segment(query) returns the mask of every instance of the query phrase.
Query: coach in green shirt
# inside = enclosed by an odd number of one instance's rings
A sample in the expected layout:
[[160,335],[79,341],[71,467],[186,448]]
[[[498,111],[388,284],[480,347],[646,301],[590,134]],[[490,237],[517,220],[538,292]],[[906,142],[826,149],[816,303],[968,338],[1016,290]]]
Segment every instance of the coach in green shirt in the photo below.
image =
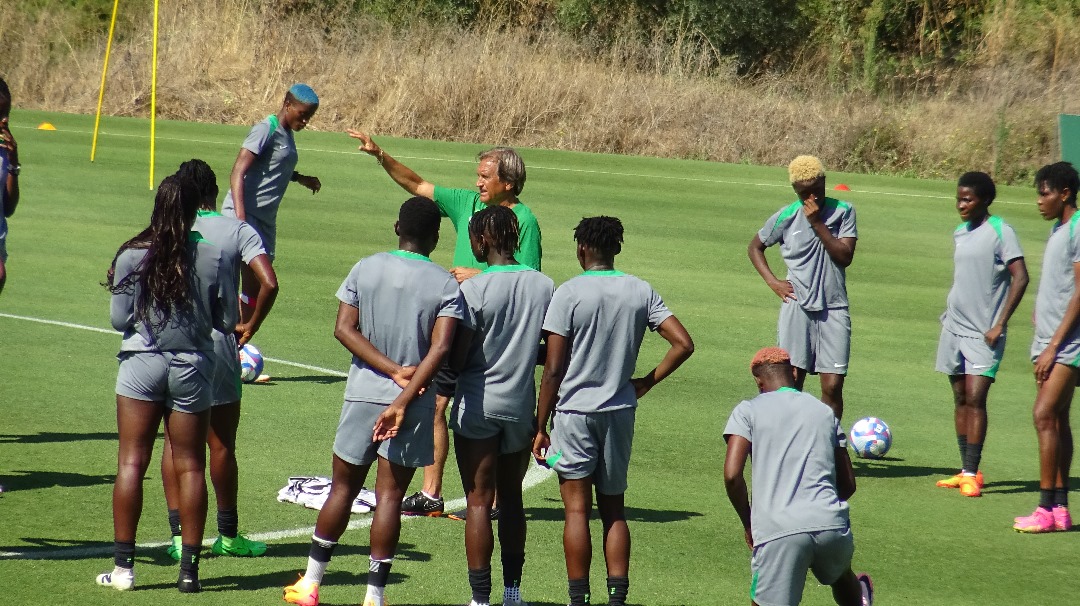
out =
[[451,272],[459,282],[476,275],[486,268],[486,264],[477,261],[471,250],[468,233],[468,225],[472,215],[487,206],[505,205],[515,213],[520,229],[519,247],[514,256],[518,262],[537,270],[541,270],[541,233],[535,216],[529,208],[518,199],[526,178],[525,166],[519,155],[513,149],[501,147],[491,149],[478,155],[477,191],[439,187],[424,180],[412,170],[387,154],[365,133],[350,129],[348,134],[362,143],[359,149],[375,157],[390,177],[410,194],[426,197],[435,201],[443,215],[449,218],[455,227],[457,238]]

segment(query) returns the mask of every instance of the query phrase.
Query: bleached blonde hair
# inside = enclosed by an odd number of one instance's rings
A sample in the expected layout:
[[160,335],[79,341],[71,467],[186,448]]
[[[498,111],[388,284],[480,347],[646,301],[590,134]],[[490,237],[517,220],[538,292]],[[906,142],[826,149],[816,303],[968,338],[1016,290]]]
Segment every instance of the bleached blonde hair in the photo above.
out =
[[805,181],[811,181],[825,175],[822,163],[817,157],[809,155],[800,155],[790,162],[788,167],[790,182],[795,183]]

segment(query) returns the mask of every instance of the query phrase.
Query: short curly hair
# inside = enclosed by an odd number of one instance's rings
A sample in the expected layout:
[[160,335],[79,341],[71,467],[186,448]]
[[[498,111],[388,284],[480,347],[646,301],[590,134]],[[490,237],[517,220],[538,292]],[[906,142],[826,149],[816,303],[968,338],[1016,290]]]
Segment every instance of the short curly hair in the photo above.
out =
[[824,169],[822,163],[817,157],[809,155],[800,155],[790,162],[788,168],[790,183],[795,183],[814,180],[825,175]]
[[759,350],[752,359],[750,367],[752,372],[761,366],[777,364],[791,364],[790,356],[788,352],[782,348],[778,347],[767,347]]

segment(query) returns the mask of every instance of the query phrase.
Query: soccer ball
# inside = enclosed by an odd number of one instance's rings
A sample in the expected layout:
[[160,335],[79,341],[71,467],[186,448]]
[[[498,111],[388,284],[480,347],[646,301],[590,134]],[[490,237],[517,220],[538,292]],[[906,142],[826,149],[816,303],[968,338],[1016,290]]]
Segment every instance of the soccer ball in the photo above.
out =
[[880,459],[890,450],[892,439],[891,432],[887,424],[879,418],[873,417],[867,417],[857,421],[852,427],[849,436],[849,441],[857,456],[868,459]]
[[239,354],[241,365],[241,380],[246,383],[254,382],[261,374],[264,367],[264,360],[262,355],[258,348],[251,343],[247,343],[240,349]]

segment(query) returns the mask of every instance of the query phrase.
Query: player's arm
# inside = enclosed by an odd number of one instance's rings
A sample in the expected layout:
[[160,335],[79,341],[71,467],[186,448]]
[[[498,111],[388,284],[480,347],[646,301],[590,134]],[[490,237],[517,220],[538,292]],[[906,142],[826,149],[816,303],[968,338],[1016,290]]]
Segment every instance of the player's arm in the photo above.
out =
[[414,196],[422,196],[430,199],[434,199],[434,185],[424,180],[415,172],[387,154],[366,134],[354,129],[347,129],[347,133],[350,137],[360,140],[361,144],[358,149],[376,158],[389,176],[401,187]]
[[565,377],[568,365],[568,352],[569,340],[565,336],[545,331],[546,343],[546,356],[538,398],[537,421],[538,431],[533,444],[533,455],[539,461],[544,461],[550,442],[550,437],[548,431],[549,421],[557,403],[558,394],[561,384]]
[[694,352],[694,342],[679,320],[673,315],[663,321],[657,329],[657,333],[669,343],[669,349],[660,363],[651,371],[642,377],[630,380],[635,390],[637,398],[642,398],[654,386],[668,376],[683,364]]
[[394,438],[404,420],[406,409],[429,384],[451,349],[459,320],[453,317],[443,316],[437,318],[432,331],[431,344],[427,354],[416,368],[412,378],[383,414],[378,418],[373,431],[373,439],[377,441]]
[[273,306],[279,291],[279,287],[276,274],[267,254],[259,254],[248,263],[260,285],[259,294],[255,302],[252,316],[248,323],[236,326],[238,345],[242,346],[248,342],[258,330]]
[[[20,196],[18,175],[10,169],[8,174],[4,176],[5,192],[3,207],[4,217],[11,217],[15,212]],[[12,168],[19,165],[17,146],[15,139],[9,129],[8,118],[4,118],[0,123],[0,147],[8,149],[8,162]]]
[[242,221],[246,221],[244,181],[247,172],[255,162],[257,158],[256,154],[245,148],[242,147],[234,163],[230,176],[230,186],[236,218]]
[[759,235],[755,234],[748,246],[748,256],[752,264],[768,286],[784,301],[790,300],[795,301],[794,289],[790,282],[778,279],[771,269],[765,255],[766,246],[761,240]]
[[815,195],[810,195],[803,203],[804,213],[814,232],[834,263],[843,268],[848,267],[853,260],[857,239],[852,237],[836,238],[821,218],[820,207]]
[[375,347],[359,330],[359,309],[343,302],[339,302],[339,308],[335,327],[334,336],[344,347],[374,370],[391,378],[400,386],[404,388],[411,383],[416,369],[412,367],[404,367],[389,358]]
[[1055,362],[1056,354],[1065,340],[1072,332],[1080,318],[1080,262],[1073,262],[1074,280],[1074,291],[1064,314],[1062,321],[1053,335],[1048,345],[1036,360],[1034,368],[1035,380],[1040,384],[1048,378]]
[[737,435],[731,434],[726,436],[727,444],[724,466],[724,477],[726,492],[744,527],[745,538],[748,546],[753,549],[753,543],[751,531],[751,511],[748,491],[744,476],[745,464],[751,450],[751,442],[744,437]]
[[856,481],[853,467],[845,443],[845,445],[835,448],[836,476],[836,486],[839,498],[845,501],[849,499],[856,491]]
[[985,341],[993,347],[1004,332],[1011,317],[1021,301],[1029,282],[1029,278],[1024,259],[1020,257],[1009,262],[1007,266],[1011,277],[1011,281],[1004,308],[1000,317],[995,325],[985,335]]

